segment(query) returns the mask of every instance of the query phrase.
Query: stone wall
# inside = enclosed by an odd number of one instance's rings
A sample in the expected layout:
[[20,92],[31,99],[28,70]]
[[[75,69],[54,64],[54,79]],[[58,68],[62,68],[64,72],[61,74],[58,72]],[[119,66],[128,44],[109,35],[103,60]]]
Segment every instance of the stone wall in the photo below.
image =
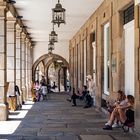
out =
[[[96,35],[96,59],[97,63],[96,76],[96,105],[97,107],[101,107],[101,102],[102,98],[106,100],[111,100],[115,99],[117,90],[123,90],[124,92],[124,78],[125,67],[124,69],[125,64],[124,59],[125,55],[124,54],[123,21],[123,11],[128,7],[134,3],[134,1],[132,0],[104,0],[104,2],[98,8],[90,17],[86,22],[79,30],[75,35],[70,41],[69,49],[70,55],[70,77],[72,84],[73,87],[77,88],[77,78],[75,74],[77,69],[76,66],[77,60],[75,60],[74,50],[75,50],[77,45],[80,45],[80,51],[77,52],[80,53],[81,57],[80,62],[81,87],[82,87],[83,83],[83,75],[84,71],[83,62],[83,40],[86,39],[87,43],[87,74],[93,75],[93,56],[92,39],[92,35],[94,31]],[[140,66],[140,51],[139,47],[140,41],[140,17],[139,19],[140,13],[140,9],[139,5],[136,4],[134,10],[135,8],[135,65],[135,88],[136,116],[135,118],[136,122],[136,129],[140,131],[140,125],[139,121],[140,117],[140,113],[139,109],[140,105]],[[109,70],[110,68],[109,77],[110,77],[109,82],[110,87],[109,90],[110,95],[108,96],[104,95],[103,92],[104,66],[104,54],[103,41],[104,43],[103,34],[103,27],[108,21],[110,25],[110,39],[109,43],[110,47],[110,51],[109,55],[110,63]]]
[[[80,53],[81,57],[80,61],[81,65],[81,69],[80,73],[81,77],[81,83],[83,83],[83,53],[83,40],[87,39],[86,40],[87,44],[87,75],[90,74],[92,75],[93,71],[93,57],[92,38],[91,34],[95,31],[96,36],[97,56],[97,68],[96,77],[97,81],[96,82],[97,84],[98,96],[101,97],[102,90],[103,70],[103,27],[108,21],[110,24],[110,51],[111,49],[110,56],[110,62],[114,61],[116,62],[114,70],[112,72],[112,66],[110,66],[110,70],[111,70],[109,74],[110,76],[110,90],[111,96],[120,89],[124,90],[124,59],[123,34],[123,30],[122,11],[127,7],[133,3],[133,0],[105,0],[97,10],[93,13],[89,19],[80,29],[77,33],[70,41],[69,49],[70,51],[70,60],[69,60],[71,64],[71,80],[74,81],[73,83],[76,88],[77,86],[77,57],[76,48],[78,44],[81,48],[81,50],[77,52]],[[81,88],[82,86],[84,84],[81,84]]]

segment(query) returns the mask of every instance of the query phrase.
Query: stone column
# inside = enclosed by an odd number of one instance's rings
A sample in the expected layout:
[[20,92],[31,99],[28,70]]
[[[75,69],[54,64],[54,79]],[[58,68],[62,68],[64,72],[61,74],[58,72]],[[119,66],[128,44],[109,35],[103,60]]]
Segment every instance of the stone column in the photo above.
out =
[[71,53],[70,60],[71,58],[70,64],[71,62],[70,67],[70,71],[71,85],[71,89],[75,88],[74,87],[74,49],[72,45],[71,46],[70,50],[71,48]]
[[31,45],[30,40],[28,40],[27,51],[27,69],[26,67],[27,71],[26,70],[27,74],[27,80],[28,90],[27,94],[28,92],[27,97],[28,98],[32,97],[31,96],[31,72],[30,74],[31,70],[31,65],[32,67],[31,62],[31,52],[30,54]]
[[25,81],[26,83],[25,78],[25,72],[26,74],[25,69],[25,40],[26,36],[24,32],[22,32],[21,35],[21,46],[22,60],[22,68],[21,66],[22,70],[22,93],[23,93],[22,97],[23,103],[25,102],[26,98],[25,99],[26,95],[26,86],[24,85],[26,85]]
[[71,84],[72,79],[71,75],[72,67],[72,62],[71,58],[72,56],[71,45],[69,45],[69,79]]
[[33,78],[32,76],[32,72],[33,60],[33,48],[31,43],[30,45],[30,54],[29,52],[30,58],[30,78],[31,82]]
[[16,101],[15,91],[16,75],[16,33],[15,31],[16,19],[12,17],[7,17],[7,82],[9,82],[8,95],[12,96],[13,97],[9,98],[9,105],[10,109],[15,111],[16,109],[17,104]]
[[25,81],[26,85],[25,83],[26,89],[26,96],[25,97],[27,101],[28,94],[27,96],[28,92],[28,74],[27,65],[28,61],[27,63],[28,59],[28,54],[27,56],[28,48],[28,40],[29,42],[28,38],[26,38],[25,43]]
[[6,7],[5,5],[7,4],[2,3],[4,4],[0,4],[0,61],[1,59],[0,68],[0,121],[4,121],[7,120],[8,116],[7,98],[7,87],[8,89],[6,82]]
[[29,42],[28,55],[28,77],[29,77],[28,81],[29,85],[29,97],[31,97],[31,93],[32,83],[32,56],[31,52],[32,50],[32,46],[31,42]]
[[76,52],[77,52],[76,49],[76,44],[74,42],[74,49],[73,47],[74,51],[74,59],[73,57],[74,61],[73,60],[74,64],[74,87],[76,92],[77,90],[77,80],[76,76],[77,76],[76,72],[77,70],[77,66],[76,61],[77,63],[76,57],[77,59]]
[[67,91],[67,67],[63,67],[64,80],[64,90]]
[[17,84],[20,90],[21,88],[21,84],[22,86],[21,81],[21,77],[22,79],[21,74],[21,32],[22,30],[19,26],[18,24],[16,27],[16,86]]
[[[20,92],[20,97],[22,97],[22,91],[21,93],[22,89],[22,75],[21,62],[22,62],[21,55],[21,34],[22,30],[20,26],[17,24],[16,29],[16,85],[18,85]],[[21,101],[22,103],[22,98],[20,99]]]
[[60,93],[61,88],[60,90],[60,75],[61,67],[58,71],[58,90]]

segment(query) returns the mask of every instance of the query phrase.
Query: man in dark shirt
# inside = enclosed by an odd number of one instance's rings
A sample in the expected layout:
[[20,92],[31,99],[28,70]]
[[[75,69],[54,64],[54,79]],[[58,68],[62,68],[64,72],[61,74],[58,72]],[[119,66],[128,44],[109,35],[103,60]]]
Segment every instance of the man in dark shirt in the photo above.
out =
[[88,92],[87,90],[87,86],[82,87],[84,88],[82,94],[78,93],[77,95],[75,92],[75,88],[73,88],[73,96],[72,94],[71,99],[67,99],[67,101],[71,101],[69,102],[73,101],[73,106],[77,106],[76,99],[84,100],[84,99],[86,96]]

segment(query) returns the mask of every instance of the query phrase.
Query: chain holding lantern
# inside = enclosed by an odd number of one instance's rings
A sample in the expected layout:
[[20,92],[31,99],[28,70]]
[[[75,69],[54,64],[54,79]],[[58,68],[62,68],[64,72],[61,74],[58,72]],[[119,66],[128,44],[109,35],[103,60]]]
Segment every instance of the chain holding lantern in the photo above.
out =
[[66,23],[65,20],[65,11],[66,11],[62,6],[60,3],[60,0],[58,0],[58,3],[54,6],[56,7],[52,9],[52,19],[53,29],[49,35],[49,38],[48,51],[49,54],[52,54],[52,52],[54,49],[54,43],[58,42],[58,33],[57,35],[54,29],[54,25],[57,24],[59,28],[61,23],[62,25],[62,23],[65,24]]

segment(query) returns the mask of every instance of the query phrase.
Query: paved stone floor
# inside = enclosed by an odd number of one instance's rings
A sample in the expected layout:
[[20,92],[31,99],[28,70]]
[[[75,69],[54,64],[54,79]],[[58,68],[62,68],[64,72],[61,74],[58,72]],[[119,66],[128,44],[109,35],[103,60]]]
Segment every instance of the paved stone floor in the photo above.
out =
[[102,129],[102,128],[107,120],[107,119],[104,114],[98,111],[93,107],[88,109],[84,109],[82,105],[82,104],[76,107],[71,107],[72,104],[66,101],[67,95],[63,94],[56,94],[52,93],[49,97],[48,101],[42,101],[34,103],[34,104],[30,101],[27,102],[20,111],[10,112],[9,121],[1,122],[0,123],[0,139],[7,140],[63,140],[139,140],[139,138],[134,134],[136,133],[125,133],[119,128],[114,129],[111,131],[106,131]]

